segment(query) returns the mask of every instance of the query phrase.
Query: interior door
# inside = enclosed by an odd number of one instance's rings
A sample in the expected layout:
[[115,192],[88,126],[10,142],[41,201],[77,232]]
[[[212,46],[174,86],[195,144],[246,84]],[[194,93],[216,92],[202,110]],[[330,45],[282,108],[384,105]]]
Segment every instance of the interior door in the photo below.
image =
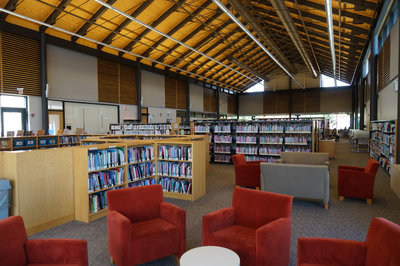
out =
[[50,135],[54,135],[57,134],[58,131],[63,129],[64,127],[63,115],[63,111],[48,111],[49,119],[48,118],[49,124],[49,133]]
[[27,122],[26,109],[24,108],[1,108],[2,124],[2,136],[6,136],[7,132],[10,131],[14,131],[14,135],[19,130],[23,130],[25,133],[26,129]]

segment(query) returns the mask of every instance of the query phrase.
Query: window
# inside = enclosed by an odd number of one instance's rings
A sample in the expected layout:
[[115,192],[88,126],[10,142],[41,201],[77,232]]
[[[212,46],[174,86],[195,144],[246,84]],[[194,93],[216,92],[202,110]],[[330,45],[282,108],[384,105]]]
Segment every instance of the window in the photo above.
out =
[[0,98],[1,107],[21,108],[26,108],[26,97],[21,96],[17,96],[1,95]]
[[264,91],[264,80],[261,81],[261,82],[254,85],[245,91],[247,93],[257,92]]
[[[321,74],[321,84],[320,82],[321,87],[335,87],[334,79],[332,78]],[[348,86],[350,85],[346,83],[341,81],[337,80],[337,87]]]

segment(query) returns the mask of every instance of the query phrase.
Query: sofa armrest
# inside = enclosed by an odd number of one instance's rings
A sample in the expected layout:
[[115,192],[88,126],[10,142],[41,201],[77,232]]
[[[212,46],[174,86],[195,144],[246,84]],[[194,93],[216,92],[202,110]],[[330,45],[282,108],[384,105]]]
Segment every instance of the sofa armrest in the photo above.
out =
[[339,165],[338,168],[338,170],[347,170],[360,171],[364,172],[365,170],[366,169],[361,167],[351,166]]
[[348,240],[336,239],[312,238],[298,238],[298,242],[297,261],[299,266],[303,263],[330,265],[350,265],[365,265],[366,250],[366,246],[364,242]]
[[204,216],[203,215],[202,232],[202,237],[203,245],[207,245],[208,243],[208,236],[213,233],[217,231],[232,225],[234,225],[235,221],[235,211],[233,207],[228,207],[208,214]]
[[280,218],[261,227],[256,230],[256,247],[257,265],[289,265],[290,249],[291,218]]
[[162,202],[160,206],[160,208],[161,218],[162,218],[173,224],[179,228],[180,234],[180,250],[178,256],[180,257],[186,250],[186,213],[183,209],[172,204],[166,202]]
[[122,264],[131,262],[131,230],[132,224],[130,220],[119,212],[112,210],[108,210],[107,220],[108,234],[109,251],[111,256],[117,264]]
[[274,162],[278,163],[283,163],[283,159],[279,159]]
[[27,240],[25,244],[25,248],[27,259],[28,264],[71,264],[83,266],[88,266],[88,257],[87,242],[86,240],[68,239],[34,239],[32,240]]

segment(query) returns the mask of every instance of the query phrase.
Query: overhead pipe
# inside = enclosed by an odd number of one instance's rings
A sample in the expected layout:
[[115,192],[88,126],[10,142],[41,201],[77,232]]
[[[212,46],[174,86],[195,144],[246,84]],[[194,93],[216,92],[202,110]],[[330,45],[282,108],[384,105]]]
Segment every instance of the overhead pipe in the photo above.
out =
[[334,42],[333,24],[332,9],[332,1],[330,0],[325,0],[326,19],[327,21],[328,30],[330,47],[331,53],[333,70],[335,87],[337,87],[336,70],[336,60]]
[[145,59],[152,62],[163,65],[163,66],[168,67],[172,69],[178,70],[184,73],[192,75],[198,78],[203,79],[211,83],[215,83],[220,85],[226,88],[230,88],[234,90],[238,90],[232,86],[219,81],[204,77],[192,72],[178,68],[156,60],[142,56],[120,48],[98,41],[76,33],[69,31],[47,23],[28,17],[6,9],[0,7],[0,11],[14,16],[20,18],[24,19],[37,24],[42,25],[47,27],[64,33],[68,35],[75,36],[82,39],[92,42],[98,45],[100,45],[122,52],[135,56],[135,57]]
[[304,45],[299,34],[291,16],[285,4],[284,0],[270,0],[273,7],[281,20],[282,23],[286,29],[292,41],[296,47],[309,71],[311,72],[313,77],[316,78],[318,77],[318,73],[315,68],[313,63],[305,49]]
[[249,66],[243,62],[239,60],[236,58],[232,57],[232,58],[228,59],[235,64],[245,69],[249,72],[258,77],[259,77],[265,81],[263,82],[267,82],[270,80],[266,76],[259,72],[255,70],[254,70]]
[[[248,35],[272,60],[290,77],[302,88],[305,89],[305,88],[285,67],[281,62],[277,60],[273,54],[251,33],[234,15],[230,12],[226,6],[222,4],[219,0],[213,0],[214,3],[226,14]],[[263,37],[268,37],[265,33],[260,33]],[[233,7],[233,0],[229,0],[229,1]],[[254,20],[250,15],[250,18],[253,22],[254,24]],[[289,62],[289,67],[292,66]],[[249,23],[250,25],[250,21],[246,21]],[[257,34],[259,34],[258,31]]]

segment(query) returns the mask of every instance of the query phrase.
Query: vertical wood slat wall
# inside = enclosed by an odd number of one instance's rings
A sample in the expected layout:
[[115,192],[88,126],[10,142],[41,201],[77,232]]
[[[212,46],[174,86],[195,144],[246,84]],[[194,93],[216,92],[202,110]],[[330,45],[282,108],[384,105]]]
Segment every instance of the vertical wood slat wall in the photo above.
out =
[[137,105],[137,101],[136,68],[125,65],[118,63],[98,58],[98,98],[99,102],[116,103],[133,105]]
[[227,95],[228,99],[228,106],[227,110],[228,114],[236,114],[237,107],[237,103],[236,96],[234,95],[229,94]]
[[378,65],[377,76],[378,74],[377,83],[377,87],[378,91],[379,91],[386,87],[390,82],[390,34],[389,34],[384,43],[378,55]]
[[175,78],[169,77],[170,76],[165,76],[165,107],[168,108],[181,109],[185,110],[187,106],[187,100],[186,81]]
[[320,90],[311,90],[305,91],[301,90],[293,90],[291,96],[288,91],[280,92],[267,92],[263,94],[263,114],[289,113],[289,97],[292,97],[292,113],[301,113],[320,112]]
[[5,32],[0,32],[0,83],[1,93],[18,94],[17,88],[24,88],[23,95],[36,96],[41,96],[40,58],[40,43],[39,41],[23,37],[13,34]]
[[207,88],[203,88],[203,110],[206,112],[214,112],[218,111],[215,109],[217,108],[216,103],[216,94],[217,94],[216,90],[211,89]]

